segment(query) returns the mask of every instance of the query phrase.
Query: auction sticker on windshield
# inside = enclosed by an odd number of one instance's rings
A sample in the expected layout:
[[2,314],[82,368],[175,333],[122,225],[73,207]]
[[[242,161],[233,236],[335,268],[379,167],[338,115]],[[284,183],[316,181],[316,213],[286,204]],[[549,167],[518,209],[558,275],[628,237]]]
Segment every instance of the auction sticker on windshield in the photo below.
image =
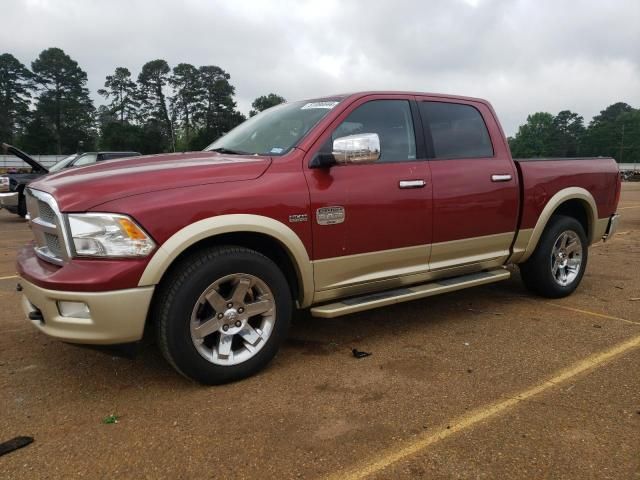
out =
[[302,110],[307,109],[331,109],[335,107],[339,102],[335,101],[326,101],[322,102],[314,102],[308,103],[301,107]]

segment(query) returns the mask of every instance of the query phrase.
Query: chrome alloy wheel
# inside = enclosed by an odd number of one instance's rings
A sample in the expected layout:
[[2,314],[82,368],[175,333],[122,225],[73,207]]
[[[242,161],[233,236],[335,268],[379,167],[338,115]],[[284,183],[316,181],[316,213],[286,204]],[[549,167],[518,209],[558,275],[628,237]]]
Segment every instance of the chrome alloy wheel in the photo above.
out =
[[239,273],[223,277],[212,284],[204,291],[195,304],[190,320],[190,331],[193,344],[201,356],[210,362],[219,365],[236,365],[247,361],[263,348],[272,332],[276,318],[276,308],[274,296],[269,287],[259,278],[249,274]]
[[554,243],[552,251],[551,262],[551,271],[555,281],[562,286],[566,286],[572,283],[579,275],[582,263],[582,243],[579,236],[573,230],[567,230],[560,234]]

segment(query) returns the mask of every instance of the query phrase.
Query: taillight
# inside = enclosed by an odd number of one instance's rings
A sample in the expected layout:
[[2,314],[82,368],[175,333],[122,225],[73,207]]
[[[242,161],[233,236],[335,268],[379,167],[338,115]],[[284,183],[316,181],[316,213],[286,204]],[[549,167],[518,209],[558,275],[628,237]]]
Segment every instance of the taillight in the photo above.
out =
[[614,209],[618,209],[617,208],[621,194],[621,181],[622,173],[620,172],[616,179],[616,190],[614,204]]

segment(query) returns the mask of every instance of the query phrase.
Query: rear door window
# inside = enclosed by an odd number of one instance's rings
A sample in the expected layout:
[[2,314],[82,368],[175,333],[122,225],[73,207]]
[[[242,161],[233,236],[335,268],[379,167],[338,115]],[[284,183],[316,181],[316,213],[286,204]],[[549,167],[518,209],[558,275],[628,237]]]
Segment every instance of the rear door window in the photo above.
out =
[[472,106],[463,104],[439,102],[419,102],[420,111],[423,121],[429,127],[425,133],[427,139],[430,131],[433,144],[435,158],[447,159],[489,157],[493,157],[494,153],[487,127],[479,111]]

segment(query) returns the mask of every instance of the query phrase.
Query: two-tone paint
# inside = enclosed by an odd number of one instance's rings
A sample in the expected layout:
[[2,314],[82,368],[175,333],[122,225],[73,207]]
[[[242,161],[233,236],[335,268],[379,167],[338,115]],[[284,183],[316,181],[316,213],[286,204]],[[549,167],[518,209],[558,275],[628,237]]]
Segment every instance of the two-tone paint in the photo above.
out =
[[[151,236],[159,247],[146,259],[72,259],[60,268],[36,258],[30,245],[24,247],[18,257],[18,272],[27,282],[48,291],[79,292],[102,292],[152,287],[160,283],[175,260],[190,249],[213,243],[242,243],[268,252],[276,250],[294,288],[298,306],[304,307],[342,297],[425,282],[433,279],[467,274],[525,260],[532,252],[551,214],[572,200],[572,208],[581,208],[591,242],[600,240],[619,199],[620,182],[616,162],[609,158],[550,161],[513,161],[502,129],[490,104],[481,99],[416,93],[366,92],[346,96],[288,154],[278,157],[225,155],[209,152],[156,155],[88,167],[52,175],[31,185],[54,196],[62,212],[107,212],[131,215]],[[412,161],[311,168],[313,157],[335,129],[352,111],[370,100],[405,99],[412,105],[418,159]],[[490,134],[494,155],[488,158],[439,159],[432,156],[433,148],[417,106],[424,101],[463,103],[479,110]],[[316,214],[319,209],[336,206],[345,208],[344,222],[326,225],[318,223]],[[399,188],[402,181],[423,181],[424,188]]]

